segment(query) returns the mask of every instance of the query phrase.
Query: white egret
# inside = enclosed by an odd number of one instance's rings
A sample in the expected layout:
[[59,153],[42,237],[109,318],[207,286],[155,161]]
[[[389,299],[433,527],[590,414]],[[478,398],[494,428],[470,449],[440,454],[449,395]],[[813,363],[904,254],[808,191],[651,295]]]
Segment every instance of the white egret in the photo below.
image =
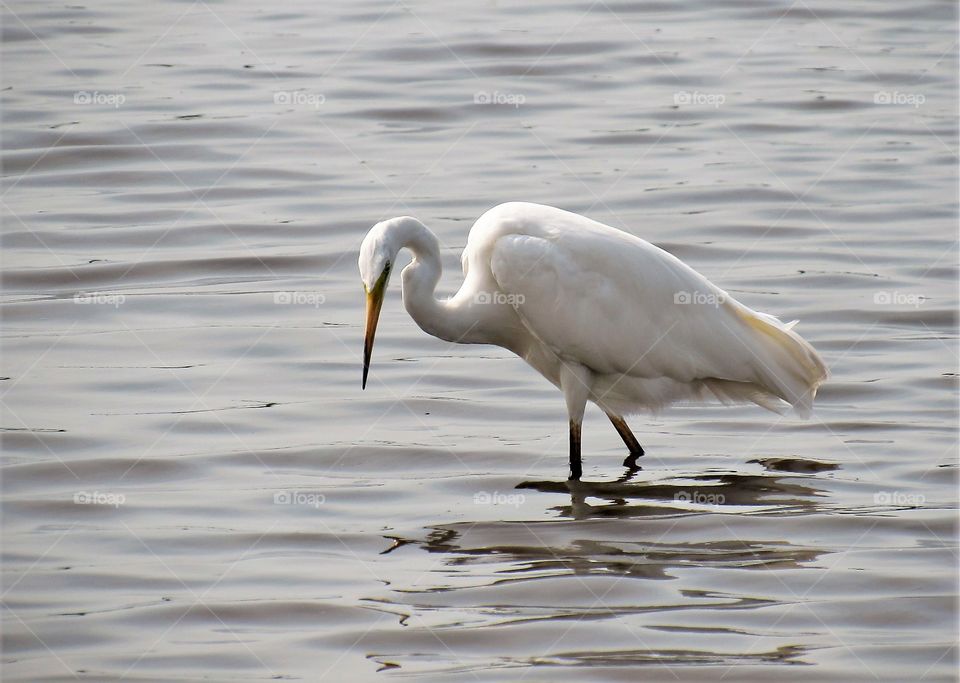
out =
[[409,248],[414,260],[401,271],[404,308],[425,332],[448,342],[497,345],[514,352],[563,392],[569,417],[570,479],[581,477],[581,426],[587,400],[603,409],[630,451],[631,462],[644,451],[622,416],[643,411],[653,412],[678,401],[717,399],[722,402],[752,402],[774,411],[790,403],[801,416],[807,417],[817,390],[828,375],[824,364],[812,346],[775,317],[750,310],[671,254],[635,236],[571,212],[532,203],[509,202],[484,213],[472,227],[461,259],[465,279],[457,294],[445,301],[433,296],[442,271],[438,238],[418,220],[404,215],[375,224],[360,247],[359,268],[366,294],[366,322],[362,382],[365,389],[378,319],[388,282],[400,249]]

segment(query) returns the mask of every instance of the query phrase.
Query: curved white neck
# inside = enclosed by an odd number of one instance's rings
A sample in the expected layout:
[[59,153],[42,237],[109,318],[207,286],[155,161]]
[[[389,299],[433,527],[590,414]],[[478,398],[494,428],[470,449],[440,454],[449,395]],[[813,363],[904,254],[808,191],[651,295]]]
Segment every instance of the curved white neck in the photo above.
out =
[[397,251],[407,247],[413,254],[413,261],[402,270],[402,293],[404,306],[419,327],[429,334],[450,342],[470,343],[473,323],[463,315],[462,308],[447,301],[437,301],[435,291],[442,273],[439,242],[435,235],[418,220],[405,217],[396,220],[391,229],[397,240]]

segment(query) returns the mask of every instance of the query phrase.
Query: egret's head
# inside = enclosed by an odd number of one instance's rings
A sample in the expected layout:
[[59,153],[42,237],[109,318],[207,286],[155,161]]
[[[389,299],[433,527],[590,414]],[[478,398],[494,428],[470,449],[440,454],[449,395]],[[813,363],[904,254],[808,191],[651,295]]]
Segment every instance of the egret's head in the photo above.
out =
[[392,219],[375,224],[368,233],[361,244],[358,264],[366,298],[366,311],[362,387],[365,388],[376,330],[385,293],[398,252],[403,245],[402,238],[397,229],[397,222],[403,219]]

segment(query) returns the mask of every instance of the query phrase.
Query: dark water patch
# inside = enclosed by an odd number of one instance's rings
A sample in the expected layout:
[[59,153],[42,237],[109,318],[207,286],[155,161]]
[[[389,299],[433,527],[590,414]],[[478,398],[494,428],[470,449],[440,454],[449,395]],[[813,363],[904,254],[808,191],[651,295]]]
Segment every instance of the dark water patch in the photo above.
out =
[[107,263],[98,261],[74,266],[70,268],[6,270],[3,280],[6,288],[14,290],[34,290],[53,291],[64,288],[102,288],[121,287],[147,282],[172,284],[199,283],[213,281],[231,274],[244,273],[245,279],[276,279],[282,274],[322,271],[323,266],[336,262],[336,258],[329,256],[283,256],[265,254],[261,256],[254,255],[164,262],[160,260]]

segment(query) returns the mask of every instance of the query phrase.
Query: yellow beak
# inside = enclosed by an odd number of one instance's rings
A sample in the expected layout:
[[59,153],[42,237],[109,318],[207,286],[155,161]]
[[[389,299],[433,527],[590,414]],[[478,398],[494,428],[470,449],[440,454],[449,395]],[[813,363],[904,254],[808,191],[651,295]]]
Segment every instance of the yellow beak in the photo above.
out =
[[376,330],[385,294],[388,272],[384,271],[372,290],[366,290],[366,319],[364,343],[363,371],[361,388],[365,390]]

